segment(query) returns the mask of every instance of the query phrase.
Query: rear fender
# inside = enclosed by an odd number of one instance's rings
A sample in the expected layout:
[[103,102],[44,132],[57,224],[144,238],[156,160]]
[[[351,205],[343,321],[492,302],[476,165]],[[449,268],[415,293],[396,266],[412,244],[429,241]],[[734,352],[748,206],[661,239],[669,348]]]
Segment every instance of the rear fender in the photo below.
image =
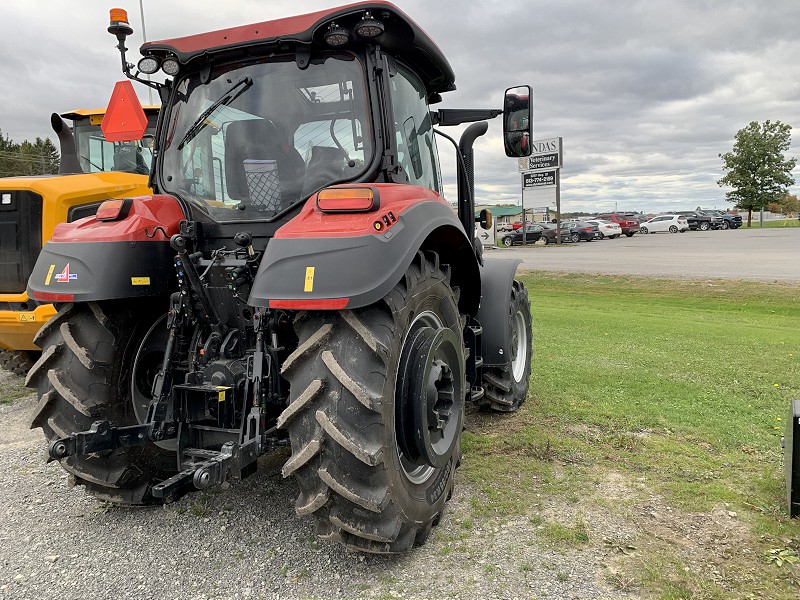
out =
[[269,242],[252,288],[249,305],[288,309],[349,309],[367,306],[378,301],[391,291],[400,280],[420,250],[437,251],[442,264],[450,265],[452,285],[461,288],[460,307],[465,314],[475,315],[480,297],[480,281],[477,261],[470,242],[451,207],[432,191],[417,187],[379,184],[371,186],[380,189],[380,207],[373,212],[344,215],[322,215],[314,206],[313,197],[296,218],[279,230]]
[[119,221],[98,221],[94,216],[56,226],[52,240],[45,244],[29,279],[27,294],[39,302],[92,301],[165,295],[176,289],[173,261],[175,253],[169,245],[169,237],[178,232],[180,220],[186,218],[176,199],[168,195],[134,198],[128,216]]
[[480,267],[482,286],[482,294],[477,319],[483,330],[481,337],[481,353],[484,360],[484,366],[501,367],[508,365],[511,359],[511,344],[509,323],[512,286],[517,267],[523,261],[515,259],[484,259],[484,265]]

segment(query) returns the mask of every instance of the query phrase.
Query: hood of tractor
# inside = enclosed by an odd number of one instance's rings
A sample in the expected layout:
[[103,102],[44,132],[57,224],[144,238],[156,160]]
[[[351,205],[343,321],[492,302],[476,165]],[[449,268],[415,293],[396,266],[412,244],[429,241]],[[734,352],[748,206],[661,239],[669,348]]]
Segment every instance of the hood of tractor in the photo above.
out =
[[[346,30],[350,35],[349,41],[334,48],[341,49],[352,49],[368,44],[379,44],[385,51],[409,64],[423,79],[427,90],[431,94],[455,90],[455,75],[449,63],[435,42],[406,14],[390,2],[361,2],[312,13],[183,37],[145,43],[140,49],[141,55],[162,61],[167,58],[175,58],[184,68],[197,69],[218,61],[225,61],[252,56],[254,47],[275,47],[284,49],[329,50],[333,48],[325,41],[325,35],[332,26]],[[369,39],[360,38],[354,31],[367,12],[384,26],[384,30],[378,37]]]

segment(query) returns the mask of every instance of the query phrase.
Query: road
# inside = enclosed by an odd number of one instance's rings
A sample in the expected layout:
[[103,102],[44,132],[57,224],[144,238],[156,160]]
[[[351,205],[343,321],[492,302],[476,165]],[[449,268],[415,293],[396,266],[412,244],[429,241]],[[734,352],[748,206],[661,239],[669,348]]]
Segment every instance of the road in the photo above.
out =
[[561,246],[503,248],[485,251],[485,257],[518,258],[523,261],[522,269],[591,273],[641,275],[671,278],[722,278],[777,282],[800,282],[800,228],[758,229],[741,228],[727,231],[689,231],[683,234],[661,233],[588,242],[568,243]]

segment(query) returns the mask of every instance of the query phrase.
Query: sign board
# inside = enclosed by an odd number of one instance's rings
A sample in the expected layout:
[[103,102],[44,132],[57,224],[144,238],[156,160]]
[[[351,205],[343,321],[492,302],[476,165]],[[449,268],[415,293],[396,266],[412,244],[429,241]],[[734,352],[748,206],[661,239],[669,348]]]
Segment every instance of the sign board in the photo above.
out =
[[550,171],[545,171],[529,172],[523,173],[523,189],[545,186],[552,186],[556,184],[556,170],[552,170]]
[[493,218],[491,228],[485,229],[481,227],[480,223],[476,223],[475,236],[481,243],[485,247],[492,247],[496,246],[496,222]]
[[543,140],[538,140],[531,142],[532,153],[531,156],[518,159],[518,168],[519,172],[523,172],[542,169],[552,169],[561,167],[562,150],[561,137]]

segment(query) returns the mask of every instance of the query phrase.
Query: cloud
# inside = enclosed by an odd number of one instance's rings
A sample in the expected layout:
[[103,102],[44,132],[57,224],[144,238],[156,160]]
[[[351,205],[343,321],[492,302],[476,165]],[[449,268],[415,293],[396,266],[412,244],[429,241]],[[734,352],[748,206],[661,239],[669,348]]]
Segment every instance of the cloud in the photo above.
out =
[[[800,39],[795,28],[800,21],[800,3],[780,1],[699,0],[594,2],[589,0],[482,0],[454,4],[448,0],[396,0],[397,4],[429,33],[448,57],[456,73],[458,90],[446,95],[440,107],[500,107],[504,88],[527,82],[534,86],[535,138],[563,137],[562,201],[564,210],[605,210],[616,203],[620,208],[651,211],[707,205],[728,206],[716,181],[723,175],[719,155],[731,149],[736,131],[751,121],[777,120],[800,127]],[[0,103],[6,108],[0,129],[16,140],[49,136],[49,112],[104,105],[121,74],[114,38],[106,32],[109,4],[104,0],[5,0],[0,7],[0,57]],[[149,39],[168,38],[290,15],[295,8],[305,13],[331,6],[330,0],[309,0],[301,6],[251,0],[223,3],[206,0],[143,1]],[[520,198],[520,179],[515,161],[502,153],[499,119],[476,144],[476,193],[486,202],[515,202]],[[450,145],[439,139],[447,195],[454,199],[455,160]],[[126,2],[135,34],[129,45],[133,63],[142,39],[138,2]],[[789,156],[800,156],[800,143],[795,139]],[[147,101],[147,90],[137,86],[141,100]]]

